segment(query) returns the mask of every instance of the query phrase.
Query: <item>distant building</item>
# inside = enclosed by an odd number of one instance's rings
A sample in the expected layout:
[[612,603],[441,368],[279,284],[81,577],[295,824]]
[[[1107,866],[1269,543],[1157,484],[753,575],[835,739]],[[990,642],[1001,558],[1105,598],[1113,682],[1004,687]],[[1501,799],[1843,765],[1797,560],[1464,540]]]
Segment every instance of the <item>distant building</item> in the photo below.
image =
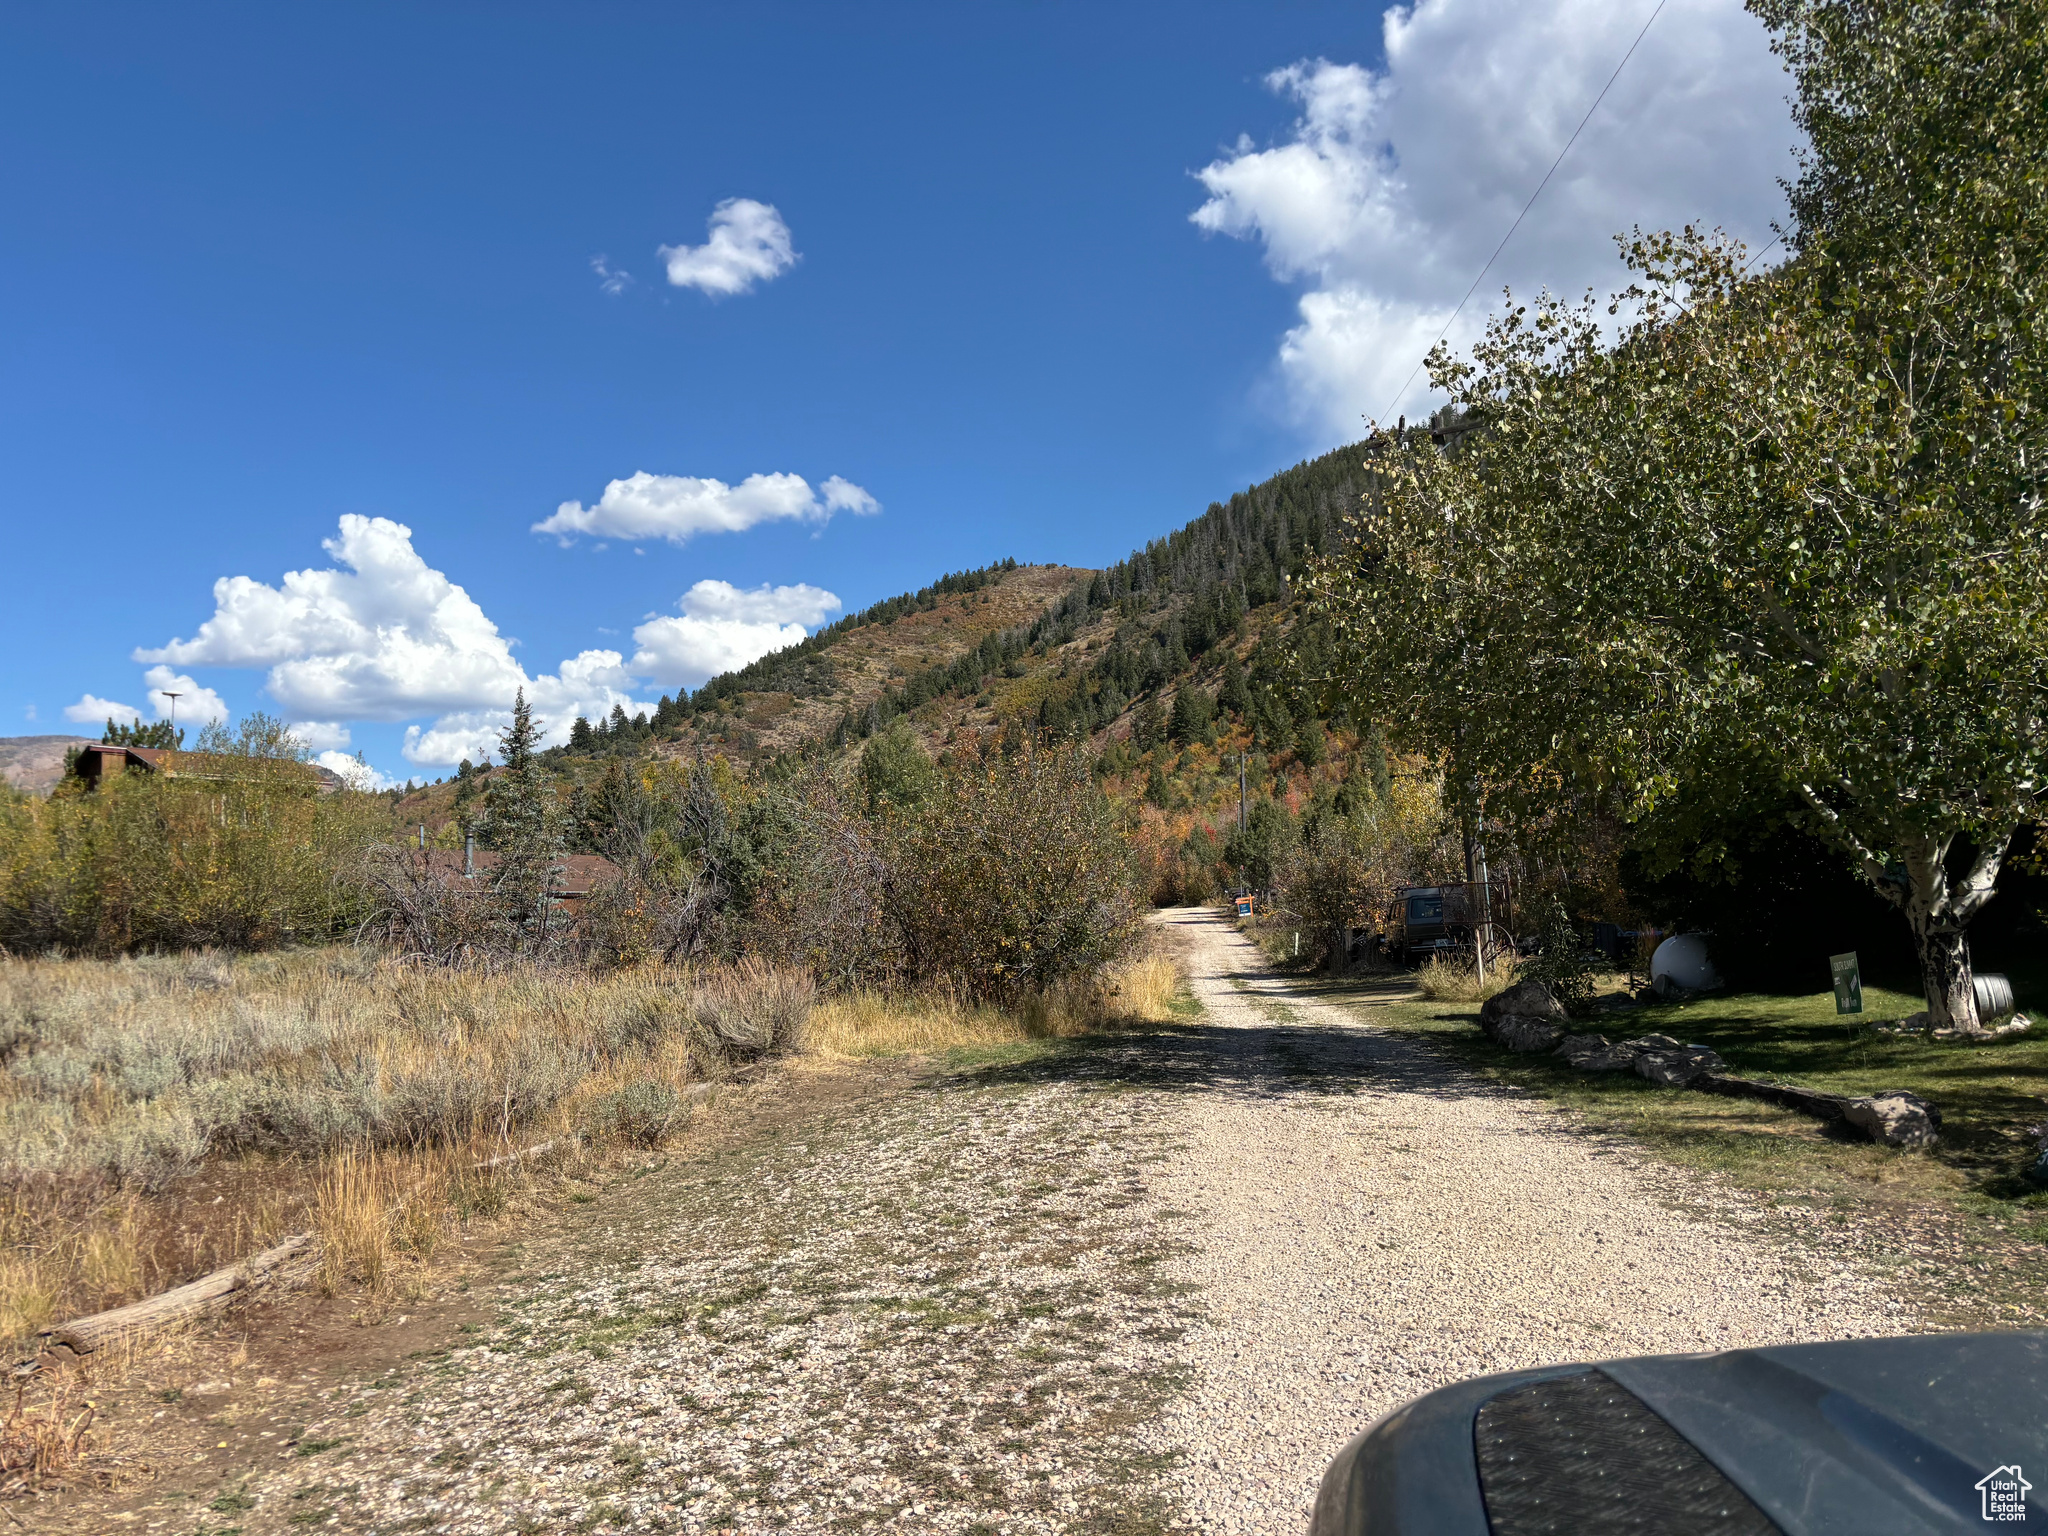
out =
[[[81,749],[73,771],[90,787],[97,787],[105,776],[131,770],[197,780],[230,781],[247,777],[249,760],[231,755],[94,743]],[[305,775],[307,785],[323,796],[346,787],[339,774],[311,763],[294,765]]]
[[[617,865],[602,856],[583,854],[557,855],[552,862],[556,869],[554,895],[568,902],[579,902],[599,886],[622,873]],[[444,883],[455,884],[467,878],[487,876],[500,862],[500,855],[494,851],[466,848],[462,849],[427,849],[420,852],[432,874]]]
[[[552,862],[554,871],[551,887],[552,898],[572,925],[578,921],[586,899],[598,888],[619,877],[622,872],[617,865],[602,856],[583,854],[558,855]],[[435,883],[457,889],[473,879],[486,879],[502,860],[495,851],[476,849],[470,841],[463,849],[424,849],[408,851]]]

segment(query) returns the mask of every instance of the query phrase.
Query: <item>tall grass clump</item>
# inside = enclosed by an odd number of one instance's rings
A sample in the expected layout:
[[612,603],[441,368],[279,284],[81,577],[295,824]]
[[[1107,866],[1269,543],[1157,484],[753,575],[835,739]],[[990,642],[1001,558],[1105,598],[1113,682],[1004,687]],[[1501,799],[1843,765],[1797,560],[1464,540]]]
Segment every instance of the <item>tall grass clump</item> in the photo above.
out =
[[801,1050],[817,997],[817,984],[808,972],[748,956],[732,966],[712,970],[691,988],[688,1003],[689,1015],[708,1051],[724,1058],[746,1060]]
[[1172,1022],[1186,983],[1182,967],[1163,949],[1149,946],[1127,955],[1091,976],[1071,978],[1043,991],[1025,994],[1000,1007],[941,987],[891,995],[872,989],[841,992],[820,1001],[811,1024],[811,1048],[823,1056],[845,1058],[1005,1046],[1035,1040],[1070,1038],[1106,1028]]
[[1511,986],[1519,979],[1524,962],[1511,955],[1499,955],[1488,959],[1484,983],[1480,981],[1476,969],[1468,958],[1429,957],[1414,973],[1415,984],[1425,999],[1438,1002],[1479,1004]]

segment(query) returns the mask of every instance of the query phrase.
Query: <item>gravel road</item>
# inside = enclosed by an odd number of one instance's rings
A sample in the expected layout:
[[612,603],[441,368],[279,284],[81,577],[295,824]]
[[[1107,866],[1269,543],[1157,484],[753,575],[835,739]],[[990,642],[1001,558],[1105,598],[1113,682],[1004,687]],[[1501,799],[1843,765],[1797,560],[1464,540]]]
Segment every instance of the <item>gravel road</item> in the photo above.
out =
[[1305,999],[1265,971],[1252,945],[1210,913],[1183,909],[1166,919],[1189,938],[1193,987],[1212,1030],[1213,1084],[1176,1106],[1177,1154],[1153,1171],[1154,1185],[1196,1215],[1194,1251],[1173,1268],[1202,1295],[1207,1317],[1184,1341],[1194,1379],[1158,1425],[1159,1443],[1186,1446],[1192,1463],[1174,1479],[1193,1524],[1210,1531],[1300,1533],[1323,1467],[1350,1436],[1408,1397],[1471,1375],[1565,1361],[1911,1331],[1912,1320],[1871,1274],[1771,1236],[1757,1207],[1731,1194],[1679,1188],[1679,1175],[1623,1143],[1587,1135],[1542,1102],[1484,1084],[1420,1044],[1370,1029],[1371,1010]]
[[430,1531],[473,1536],[555,1531],[1033,1533],[1300,1532],[1320,1470],[1348,1436],[1408,1396],[1471,1374],[1564,1360],[1910,1330],[1911,1320],[1868,1274],[1795,1247],[1738,1197],[1681,1188],[1677,1173],[1371,1024],[1372,1008],[1305,999],[1262,969],[1251,946],[1214,915],[1186,909],[1161,918],[1185,942],[1202,1015],[1177,1027],[952,1070],[854,1109],[615,1181],[559,1240],[491,1281],[490,1315],[453,1348],[329,1390],[290,1445],[257,1453],[196,1529],[209,1532]]

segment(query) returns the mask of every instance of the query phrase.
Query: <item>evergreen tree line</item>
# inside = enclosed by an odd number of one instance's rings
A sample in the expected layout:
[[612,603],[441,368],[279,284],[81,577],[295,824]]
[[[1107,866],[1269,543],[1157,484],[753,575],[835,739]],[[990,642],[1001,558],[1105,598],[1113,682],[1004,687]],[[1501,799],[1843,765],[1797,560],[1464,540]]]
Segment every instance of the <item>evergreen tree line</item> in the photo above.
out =
[[662,696],[652,721],[644,711],[628,718],[622,704],[615,704],[609,716],[593,723],[583,716],[575,717],[564,751],[574,755],[596,755],[620,747],[633,747],[652,739],[662,727],[680,720],[681,714],[671,697]]
[[1334,547],[1363,487],[1360,449],[1353,444],[1295,466],[1208,508],[1200,517],[1100,572],[1062,597],[1031,625],[1029,642],[1060,645],[1113,609],[1128,619],[1172,605],[1175,598],[1186,598],[1190,614],[1218,616],[1232,601],[1240,614],[1286,598],[1311,558]]
[[[1030,723],[1051,739],[1086,736],[1116,721],[1135,702],[1144,701],[1132,732],[1138,750],[1145,751],[1162,742],[1214,741],[1213,722],[1226,715],[1240,720],[1265,751],[1296,749],[1311,763],[1322,760],[1322,715],[1300,681],[1323,662],[1328,642],[1320,628],[1307,627],[1283,640],[1269,633],[1243,661],[1228,643],[1243,635],[1247,614],[1236,590],[1211,583],[1162,619],[1127,618],[1094,662],[1061,678],[1039,705]],[[894,720],[937,698],[979,695],[999,676],[1023,676],[1023,659],[1060,642],[1045,635],[1033,639],[1034,624],[991,634],[973,651],[915,674],[865,708],[845,711],[828,741],[835,748],[874,736]],[[1160,695],[1178,682],[1170,712]],[[1202,679],[1214,674],[1214,691]]]
[[110,717],[105,723],[102,744],[151,749],[176,749],[183,746],[184,730],[174,728],[168,720],[161,720],[145,726],[138,717],[128,726],[120,726]]

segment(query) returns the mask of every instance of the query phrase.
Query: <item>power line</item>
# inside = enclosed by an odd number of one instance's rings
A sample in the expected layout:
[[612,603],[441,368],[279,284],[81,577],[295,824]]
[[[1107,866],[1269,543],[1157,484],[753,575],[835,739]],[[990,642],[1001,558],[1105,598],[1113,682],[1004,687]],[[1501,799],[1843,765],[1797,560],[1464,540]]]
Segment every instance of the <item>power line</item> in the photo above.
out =
[[1548,170],[1486,263],[1475,277],[1459,304],[1389,404],[1383,415],[1391,413],[1426,362],[1428,354],[1440,343],[1518,228],[1636,50],[1669,0],[1658,0],[1658,4]]

